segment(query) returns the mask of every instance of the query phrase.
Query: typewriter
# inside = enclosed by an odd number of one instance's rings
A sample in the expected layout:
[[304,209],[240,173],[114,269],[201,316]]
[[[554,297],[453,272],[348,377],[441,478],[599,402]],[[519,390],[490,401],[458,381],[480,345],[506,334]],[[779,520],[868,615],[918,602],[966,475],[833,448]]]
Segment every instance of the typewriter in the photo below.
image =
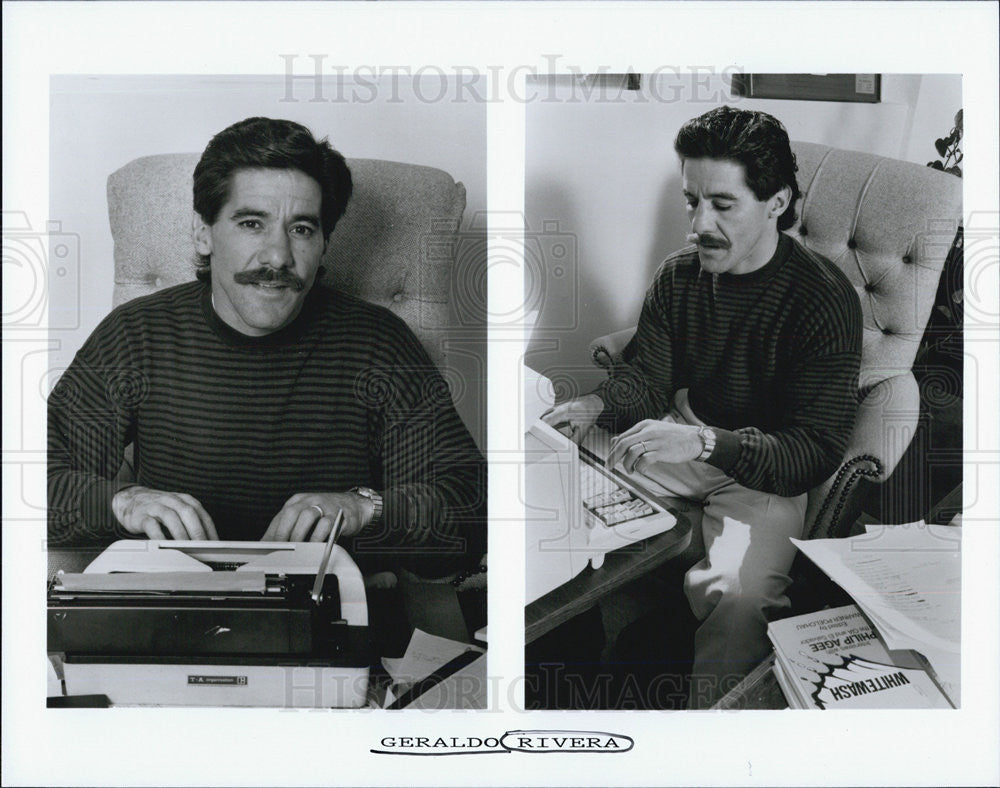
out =
[[291,708],[344,708],[366,704],[370,661],[367,608],[362,576],[345,550],[333,545],[322,581],[316,579],[324,557],[325,544],[198,541],[123,540],[109,546],[82,574],[57,573],[48,584],[48,649],[68,695],[106,695],[113,705],[260,706]]

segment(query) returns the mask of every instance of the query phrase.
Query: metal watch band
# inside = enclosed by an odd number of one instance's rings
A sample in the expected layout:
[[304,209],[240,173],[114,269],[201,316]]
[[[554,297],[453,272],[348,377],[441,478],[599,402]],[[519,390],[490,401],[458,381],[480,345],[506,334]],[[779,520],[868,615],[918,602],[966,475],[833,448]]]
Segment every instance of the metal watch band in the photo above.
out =
[[373,515],[370,524],[375,524],[379,522],[381,518],[383,509],[383,500],[381,495],[376,491],[370,488],[361,486],[357,486],[348,491],[357,494],[370,500],[373,505]]
[[703,444],[703,449],[695,460],[704,462],[711,456],[716,444],[716,436],[713,430],[708,427],[703,426],[699,428],[698,433],[702,440]]

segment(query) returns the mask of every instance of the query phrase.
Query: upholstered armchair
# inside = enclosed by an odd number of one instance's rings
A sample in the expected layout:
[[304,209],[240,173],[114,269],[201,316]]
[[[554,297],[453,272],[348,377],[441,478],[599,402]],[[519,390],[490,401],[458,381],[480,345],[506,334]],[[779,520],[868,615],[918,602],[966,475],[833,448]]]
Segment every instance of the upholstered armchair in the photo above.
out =
[[[443,171],[416,165],[378,160],[348,160],[354,184],[353,196],[332,237],[323,261],[326,282],[366,300],[389,308],[407,322],[439,367],[444,366],[455,239],[466,203],[465,187]],[[156,155],[135,159],[109,175],[107,186],[108,210],[114,246],[115,279],[113,306],[195,278],[196,253],[191,234],[193,173],[199,157],[198,153]],[[132,478],[131,446],[119,479]]]
[[[333,233],[322,264],[326,270],[323,282],[390,310],[407,322],[439,367],[445,366],[457,234],[466,204],[466,189],[444,171],[423,166],[379,160],[348,159],[354,183],[353,197]],[[186,153],[149,156],[133,160],[109,176],[107,194],[115,264],[114,305],[194,278],[196,254],[191,236],[193,174],[199,155]],[[485,597],[485,572],[470,572],[453,579],[451,586],[460,591],[475,591]],[[119,479],[131,478],[131,446]],[[448,626],[459,627],[436,633],[453,636],[465,626],[448,619]],[[417,596],[414,587],[424,582],[411,580],[404,600]],[[435,621],[420,623],[425,630],[435,631]],[[445,588],[432,591],[438,600]],[[460,597],[464,605],[470,594]]]
[[[449,322],[449,302],[456,236],[466,203],[465,187],[440,170],[409,164],[377,160],[356,159],[348,161],[354,181],[354,194],[332,237],[324,259],[325,281],[360,298],[387,307],[407,322],[439,366],[445,361],[445,330]],[[168,154],[137,158],[110,175],[107,190],[115,265],[114,305],[194,278],[196,254],[190,234],[193,173],[199,154]]]
[[[839,266],[856,287],[864,318],[864,336],[859,385],[859,413],[844,456],[836,472],[809,493],[804,533],[811,538],[846,535],[857,512],[852,503],[860,478],[883,483],[892,472],[915,434],[920,409],[919,390],[911,368],[934,302],[941,272],[961,219],[962,198],[961,179],[908,162],[809,143],[792,143],[799,167],[798,182],[803,195],[798,204],[799,222],[789,231],[798,241]],[[608,368],[635,332],[634,327],[595,339],[590,348],[594,363]]]

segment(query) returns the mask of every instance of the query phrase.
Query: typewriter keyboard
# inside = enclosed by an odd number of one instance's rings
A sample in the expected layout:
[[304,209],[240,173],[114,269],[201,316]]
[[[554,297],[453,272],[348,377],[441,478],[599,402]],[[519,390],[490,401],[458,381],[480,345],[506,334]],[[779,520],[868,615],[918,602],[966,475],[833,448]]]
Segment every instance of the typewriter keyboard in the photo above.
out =
[[580,463],[581,498],[584,505],[606,528],[656,513],[652,507],[629,490],[617,484],[613,479],[606,476],[593,467],[585,463]]

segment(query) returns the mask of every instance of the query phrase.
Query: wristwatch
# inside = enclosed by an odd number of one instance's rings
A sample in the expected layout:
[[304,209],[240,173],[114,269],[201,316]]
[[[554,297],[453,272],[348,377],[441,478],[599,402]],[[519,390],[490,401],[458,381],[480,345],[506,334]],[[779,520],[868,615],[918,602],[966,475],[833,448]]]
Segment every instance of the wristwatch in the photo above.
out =
[[701,453],[694,459],[704,462],[711,456],[716,444],[716,436],[714,432],[711,428],[702,425],[698,430],[698,434],[703,443],[703,447]]
[[357,486],[348,491],[370,500],[373,505],[373,514],[369,524],[375,524],[380,521],[383,509],[383,500],[381,495],[376,491],[368,487],[361,486]]

